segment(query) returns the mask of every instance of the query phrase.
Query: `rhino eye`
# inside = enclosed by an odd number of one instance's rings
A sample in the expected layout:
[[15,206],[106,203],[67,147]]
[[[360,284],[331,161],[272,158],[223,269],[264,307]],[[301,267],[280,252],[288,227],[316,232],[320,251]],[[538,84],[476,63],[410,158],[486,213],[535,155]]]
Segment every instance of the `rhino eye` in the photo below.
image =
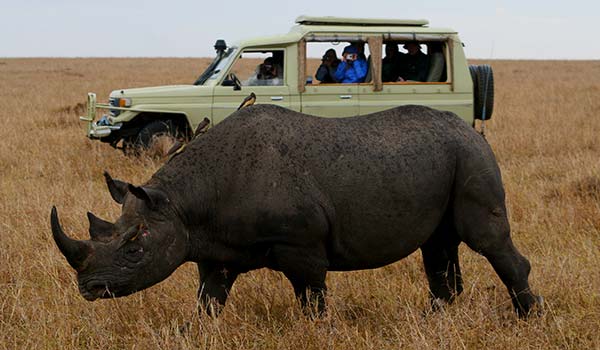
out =
[[144,253],[143,247],[142,247],[138,245],[130,245],[126,247],[124,251],[125,255],[124,258],[130,262],[138,262],[143,257]]
[[142,252],[143,250],[140,246],[139,248],[137,247],[134,246],[127,248],[127,254],[135,254],[139,252]]

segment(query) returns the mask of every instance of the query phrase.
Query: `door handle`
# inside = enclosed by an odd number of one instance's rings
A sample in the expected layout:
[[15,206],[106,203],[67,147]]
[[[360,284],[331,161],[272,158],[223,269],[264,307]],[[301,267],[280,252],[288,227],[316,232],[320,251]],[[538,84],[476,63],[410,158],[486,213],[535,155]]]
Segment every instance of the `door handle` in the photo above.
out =
[[271,96],[271,100],[274,101],[281,101],[283,100],[283,96]]
[[352,97],[352,95],[340,95],[339,98],[342,99],[351,99]]

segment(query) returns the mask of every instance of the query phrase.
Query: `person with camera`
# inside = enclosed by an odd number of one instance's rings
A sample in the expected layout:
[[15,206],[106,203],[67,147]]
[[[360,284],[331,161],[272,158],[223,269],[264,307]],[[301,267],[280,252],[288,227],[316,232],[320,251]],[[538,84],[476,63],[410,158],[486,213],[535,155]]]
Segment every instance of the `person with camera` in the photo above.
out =
[[258,79],[265,80],[278,78],[282,78],[284,74],[280,74],[280,69],[273,61],[273,57],[267,57],[264,61],[259,67],[257,77]]
[[283,85],[283,69],[279,64],[275,63],[273,57],[267,57],[262,63],[258,65],[255,72],[243,85],[254,86],[272,86]]
[[367,74],[368,67],[366,60],[358,55],[358,50],[354,45],[345,46],[342,56],[342,62],[338,66],[335,73],[335,78],[338,82],[345,83],[359,83],[363,82]]
[[336,83],[335,74],[337,68],[341,61],[337,57],[336,53],[334,49],[328,49],[322,58],[322,62],[318,69],[316,73],[316,79],[323,83]]

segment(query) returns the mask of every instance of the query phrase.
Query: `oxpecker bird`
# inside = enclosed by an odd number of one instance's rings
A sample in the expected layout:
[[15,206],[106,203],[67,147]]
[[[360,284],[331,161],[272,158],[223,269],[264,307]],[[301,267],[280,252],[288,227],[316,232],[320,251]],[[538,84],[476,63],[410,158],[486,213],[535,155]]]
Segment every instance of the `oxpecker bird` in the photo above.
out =
[[237,110],[253,105],[256,101],[256,96],[254,92],[250,92],[252,93],[244,99],[240,105]]
[[192,139],[196,137],[201,133],[205,131],[203,130],[210,124],[210,120],[208,118],[204,118],[202,122],[200,123],[199,124],[196,129]]
[[[171,155],[180,153],[185,148],[185,144],[180,140],[176,140],[172,147],[169,150],[166,155],[167,156],[171,156]],[[204,118],[202,122],[198,125],[192,138],[192,140],[197,137],[200,133],[204,132],[206,128],[210,123],[210,121],[208,118]]]

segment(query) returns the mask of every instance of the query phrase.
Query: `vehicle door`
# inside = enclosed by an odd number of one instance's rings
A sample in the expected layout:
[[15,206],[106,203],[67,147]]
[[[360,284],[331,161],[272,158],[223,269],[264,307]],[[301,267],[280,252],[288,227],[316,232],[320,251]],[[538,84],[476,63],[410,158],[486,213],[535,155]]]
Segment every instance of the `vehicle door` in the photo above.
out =
[[358,84],[307,84],[304,91],[301,95],[302,112],[308,114],[326,117],[345,117],[357,115],[359,110],[358,99]]
[[213,94],[212,117],[215,125],[237,110],[243,100],[253,92],[256,96],[256,104],[273,104],[288,108],[291,106],[289,87],[286,82],[286,77],[289,73],[285,71],[285,49],[274,49],[250,48],[252,49],[243,49],[228,71],[219,85],[215,86]]

